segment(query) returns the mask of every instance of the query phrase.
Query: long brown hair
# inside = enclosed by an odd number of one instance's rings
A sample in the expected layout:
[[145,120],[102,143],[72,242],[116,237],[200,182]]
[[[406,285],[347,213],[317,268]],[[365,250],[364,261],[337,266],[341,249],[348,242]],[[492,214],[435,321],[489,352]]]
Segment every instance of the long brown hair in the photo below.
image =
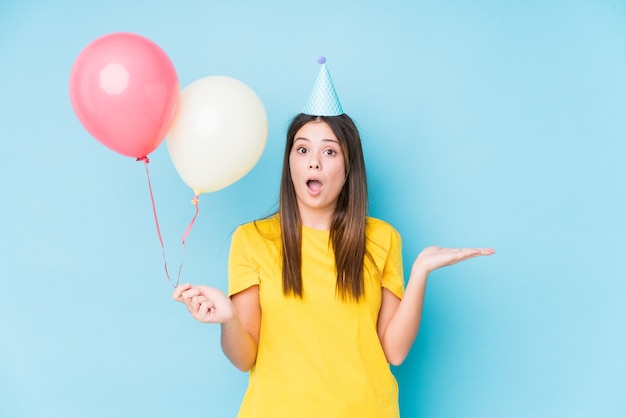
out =
[[365,230],[368,207],[368,194],[364,159],[359,132],[352,119],[346,114],[335,116],[315,116],[299,114],[292,121],[288,129],[283,164],[278,213],[281,227],[283,279],[283,291],[285,295],[303,296],[301,268],[302,260],[302,224],[290,169],[289,158],[296,132],[306,124],[313,121],[322,121],[328,124],[338,140],[343,152],[346,172],[346,180],[338,198],[330,229],[330,238],[335,254],[335,263],[337,275],[336,289],[343,299],[359,300],[364,292],[364,260],[367,255]]

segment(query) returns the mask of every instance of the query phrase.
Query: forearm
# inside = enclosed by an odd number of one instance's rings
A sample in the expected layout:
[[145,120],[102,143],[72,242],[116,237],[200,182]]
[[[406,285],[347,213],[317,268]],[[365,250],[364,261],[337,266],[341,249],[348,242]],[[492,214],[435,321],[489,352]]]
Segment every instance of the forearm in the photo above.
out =
[[410,276],[405,291],[404,296],[390,320],[385,329],[382,341],[383,348],[388,361],[394,365],[398,365],[402,363],[408,354],[416,338],[420,326],[428,273],[419,269],[413,269]]
[[428,274],[436,269],[454,264],[474,257],[491,255],[496,252],[490,248],[470,248],[458,249],[433,246],[425,248],[415,260],[403,299],[395,302],[393,314],[385,314],[389,319],[385,326],[383,331],[379,331],[382,346],[389,362],[395,365],[402,363],[406,357],[417,335],[420,324]]
[[236,314],[231,320],[221,324],[221,342],[222,350],[230,361],[239,369],[245,372],[250,370],[254,365],[256,361],[257,347],[257,342],[244,328]]

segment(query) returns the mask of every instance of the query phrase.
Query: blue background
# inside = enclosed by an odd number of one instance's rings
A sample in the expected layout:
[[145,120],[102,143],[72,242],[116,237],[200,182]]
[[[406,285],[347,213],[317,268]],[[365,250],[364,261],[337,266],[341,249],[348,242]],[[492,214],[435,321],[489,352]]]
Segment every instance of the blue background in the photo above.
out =
[[[165,50],[176,67],[182,87],[208,75],[229,75],[250,85],[264,102],[269,118],[268,144],[260,161],[245,178],[224,190],[200,196],[200,216],[187,241],[182,280],[226,288],[226,266],[230,235],[238,224],[266,215],[276,207],[284,133],[289,121],[304,105],[318,71],[317,56],[325,55],[344,108],[357,121],[363,136],[371,190],[371,215],[390,221],[403,235],[406,270],[423,246],[492,246],[498,254],[434,272],[429,281],[421,331],[406,362],[394,370],[400,386],[403,417],[626,417],[626,276],[625,272],[626,86],[626,3],[620,0],[538,1],[313,1],[100,1],[96,2],[3,0],[0,4],[0,118],[2,122],[0,178],[0,417],[117,417],[235,416],[248,377],[230,365],[219,348],[219,328],[195,323],[183,307],[170,299],[172,288],[166,279],[143,165],[109,150],[88,135],[73,113],[68,94],[69,73],[76,56],[89,42],[110,32],[127,31],[147,36]],[[151,155],[150,172],[170,269],[175,272],[183,255],[180,239],[193,214],[192,193],[177,176],[164,144]]]

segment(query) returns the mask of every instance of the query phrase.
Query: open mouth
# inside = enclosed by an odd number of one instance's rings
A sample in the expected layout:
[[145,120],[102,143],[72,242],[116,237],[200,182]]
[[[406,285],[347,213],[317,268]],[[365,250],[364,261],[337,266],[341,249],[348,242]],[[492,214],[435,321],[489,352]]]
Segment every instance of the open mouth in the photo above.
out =
[[319,180],[315,179],[311,179],[306,182],[308,188],[313,192],[317,192],[322,188],[322,184]]

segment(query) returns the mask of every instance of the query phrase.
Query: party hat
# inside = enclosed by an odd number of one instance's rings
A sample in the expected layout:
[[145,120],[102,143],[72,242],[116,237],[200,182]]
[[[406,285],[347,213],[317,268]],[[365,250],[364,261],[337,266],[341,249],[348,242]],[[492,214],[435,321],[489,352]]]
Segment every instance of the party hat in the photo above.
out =
[[302,113],[310,115],[321,116],[335,116],[343,114],[344,112],[338,98],[329,72],[325,64],[326,60],[325,57],[321,57],[316,61],[322,65],[308,102]]

